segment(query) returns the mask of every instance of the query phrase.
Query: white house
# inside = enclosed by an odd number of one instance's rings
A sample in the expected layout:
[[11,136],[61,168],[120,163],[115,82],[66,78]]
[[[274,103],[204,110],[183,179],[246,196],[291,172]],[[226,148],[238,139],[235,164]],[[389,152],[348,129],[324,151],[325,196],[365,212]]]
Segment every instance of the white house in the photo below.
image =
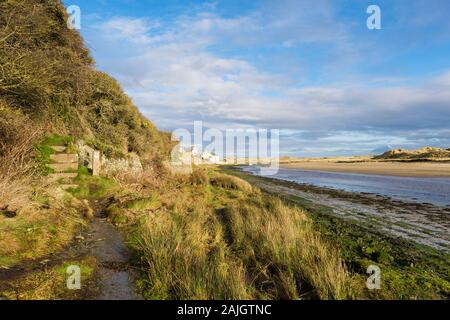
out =
[[216,154],[211,153],[204,151],[201,156],[202,161],[207,163],[214,164],[218,164],[220,163],[220,159],[219,156],[215,155]]

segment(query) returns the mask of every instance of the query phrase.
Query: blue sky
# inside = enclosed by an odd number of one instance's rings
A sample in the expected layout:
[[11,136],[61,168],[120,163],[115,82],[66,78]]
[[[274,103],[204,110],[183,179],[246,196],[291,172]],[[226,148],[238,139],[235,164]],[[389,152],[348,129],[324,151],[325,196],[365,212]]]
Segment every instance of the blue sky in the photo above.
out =
[[[82,16],[82,34],[100,69],[109,73],[119,80],[141,111],[162,129],[171,131],[180,128],[191,128],[194,121],[202,120],[208,128],[272,128],[281,130],[281,150],[284,155],[323,156],[372,153],[390,147],[416,148],[427,145],[450,147],[450,1],[444,0],[366,0],[216,1],[69,0],[65,5],[79,5]],[[371,4],[379,5],[382,16],[382,30],[370,30],[366,28],[367,8]]]

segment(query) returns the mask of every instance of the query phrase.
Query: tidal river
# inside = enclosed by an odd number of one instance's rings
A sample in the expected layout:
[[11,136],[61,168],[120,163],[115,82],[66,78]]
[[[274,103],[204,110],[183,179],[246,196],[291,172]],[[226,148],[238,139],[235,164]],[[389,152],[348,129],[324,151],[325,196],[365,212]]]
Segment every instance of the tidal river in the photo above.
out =
[[[347,173],[315,171],[296,169],[290,169],[280,168],[277,174],[269,177],[277,179],[285,180],[302,184],[307,184],[334,189],[355,192],[376,194],[410,202],[429,203],[439,206],[450,206],[450,178],[425,178],[407,177],[387,176]],[[244,166],[240,168],[244,171],[259,175],[259,168],[256,166]]]

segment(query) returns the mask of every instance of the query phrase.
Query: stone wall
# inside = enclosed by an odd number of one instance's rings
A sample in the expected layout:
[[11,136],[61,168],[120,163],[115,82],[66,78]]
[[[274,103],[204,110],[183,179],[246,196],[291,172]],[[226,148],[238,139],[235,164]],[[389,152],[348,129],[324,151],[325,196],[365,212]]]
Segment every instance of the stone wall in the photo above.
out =
[[92,170],[93,174],[97,175],[101,173],[108,174],[108,173],[127,172],[141,172],[143,169],[139,156],[133,153],[128,154],[127,158],[122,158],[116,159],[108,158],[103,155],[99,154],[99,151],[92,148],[85,144],[84,140],[79,140],[76,144],[77,149],[78,149],[80,165],[84,166]]
[[108,173],[121,172],[139,172],[143,171],[143,169],[139,156],[133,153],[130,153],[127,158],[111,159],[103,156],[101,159],[101,171],[106,174]]

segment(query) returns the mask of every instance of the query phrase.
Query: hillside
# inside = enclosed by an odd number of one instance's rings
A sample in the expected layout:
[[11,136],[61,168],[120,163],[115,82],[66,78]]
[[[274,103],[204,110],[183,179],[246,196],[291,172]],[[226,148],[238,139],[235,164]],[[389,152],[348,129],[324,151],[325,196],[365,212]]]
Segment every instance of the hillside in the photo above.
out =
[[446,149],[433,147],[425,147],[420,149],[414,150],[399,149],[395,149],[387,151],[380,155],[374,157],[374,159],[379,160],[418,160],[416,161],[423,160],[433,160],[450,159],[450,149]]
[[109,156],[118,156],[134,151],[143,158],[149,159],[167,154],[170,146],[170,139],[168,134],[160,132],[152,123],[143,117],[116,81],[106,74],[95,69],[93,60],[85,46],[78,32],[68,29],[65,9],[59,1],[44,1],[28,0],[16,1],[9,0],[0,2],[0,155],[4,154],[9,147],[17,144],[22,138],[25,132],[35,132],[39,129],[39,135],[52,133],[82,138]]

